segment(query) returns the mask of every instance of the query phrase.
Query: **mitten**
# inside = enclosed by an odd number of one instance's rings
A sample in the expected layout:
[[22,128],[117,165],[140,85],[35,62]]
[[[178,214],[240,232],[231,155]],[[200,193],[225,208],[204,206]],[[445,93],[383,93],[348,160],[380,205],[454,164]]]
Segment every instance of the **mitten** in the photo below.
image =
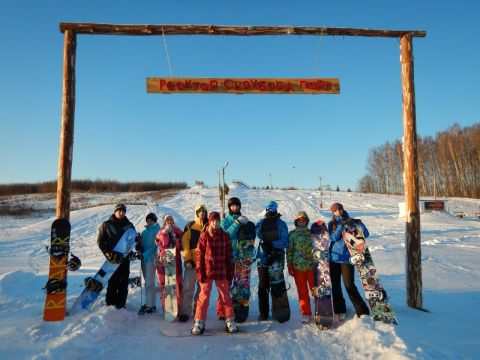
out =
[[123,255],[121,253],[114,251],[110,251],[112,252],[105,252],[105,256],[107,259],[109,261],[114,264],[120,264],[124,259]]

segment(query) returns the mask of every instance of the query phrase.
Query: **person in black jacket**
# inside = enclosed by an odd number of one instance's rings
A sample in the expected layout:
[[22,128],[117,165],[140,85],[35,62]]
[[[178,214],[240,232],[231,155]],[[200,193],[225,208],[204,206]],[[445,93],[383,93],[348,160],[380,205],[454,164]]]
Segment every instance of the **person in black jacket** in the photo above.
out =
[[128,293],[128,281],[130,270],[130,261],[128,257],[124,258],[122,253],[117,252],[113,250],[125,231],[129,228],[135,228],[126,216],[126,206],[122,203],[115,206],[114,212],[107,221],[100,226],[97,244],[107,260],[113,263],[121,264],[109,280],[106,295],[106,302],[107,306],[113,305],[118,309],[124,308]]

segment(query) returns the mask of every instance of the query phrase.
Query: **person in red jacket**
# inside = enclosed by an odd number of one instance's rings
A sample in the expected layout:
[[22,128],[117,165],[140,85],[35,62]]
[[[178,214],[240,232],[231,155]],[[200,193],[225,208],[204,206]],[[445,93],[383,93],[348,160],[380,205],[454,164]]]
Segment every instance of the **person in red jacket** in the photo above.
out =
[[200,292],[195,315],[195,322],[191,332],[194,336],[203,334],[205,327],[205,323],[212,286],[214,281],[225,310],[226,322],[226,332],[233,333],[238,331],[234,318],[234,307],[229,293],[230,281],[233,278],[234,266],[232,254],[232,244],[229,236],[220,226],[220,214],[214,211],[210,213],[208,218],[209,224],[206,230],[200,236],[197,246],[196,258],[197,274],[200,286]]

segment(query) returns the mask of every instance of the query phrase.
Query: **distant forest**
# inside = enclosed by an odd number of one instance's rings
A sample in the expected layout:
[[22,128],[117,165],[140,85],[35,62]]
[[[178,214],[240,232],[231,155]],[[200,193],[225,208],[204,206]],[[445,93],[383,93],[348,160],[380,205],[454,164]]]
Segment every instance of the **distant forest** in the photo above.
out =
[[[419,181],[419,190],[421,196],[434,196],[480,198],[480,123],[463,128],[455,124],[445,131],[437,133],[435,138],[429,137],[422,138],[418,136],[417,141]],[[359,180],[357,190],[363,192],[400,194],[404,192],[403,181],[403,158],[402,143],[398,140],[392,143],[386,143],[370,150],[367,165],[367,175]]]
[[[187,184],[184,182],[121,182],[110,180],[72,180],[71,185],[72,191],[83,192],[133,192],[156,191],[178,189],[183,189],[187,188]],[[57,181],[47,181],[49,182],[30,183],[4,184],[0,185],[0,196],[26,194],[53,193],[57,192]]]

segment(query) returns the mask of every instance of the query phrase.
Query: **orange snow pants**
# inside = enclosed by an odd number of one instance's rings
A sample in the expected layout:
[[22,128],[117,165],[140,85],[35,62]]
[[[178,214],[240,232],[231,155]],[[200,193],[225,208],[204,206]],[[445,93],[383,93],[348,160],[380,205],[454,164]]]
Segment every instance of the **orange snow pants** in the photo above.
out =
[[301,271],[295,270],[294,277],[295,283],[297,287],[300,309],[302,315],[310,316],[312,315],[311,304],[309,293],[309,288],[311,293],[314,286],[314,279],[313,270]]

